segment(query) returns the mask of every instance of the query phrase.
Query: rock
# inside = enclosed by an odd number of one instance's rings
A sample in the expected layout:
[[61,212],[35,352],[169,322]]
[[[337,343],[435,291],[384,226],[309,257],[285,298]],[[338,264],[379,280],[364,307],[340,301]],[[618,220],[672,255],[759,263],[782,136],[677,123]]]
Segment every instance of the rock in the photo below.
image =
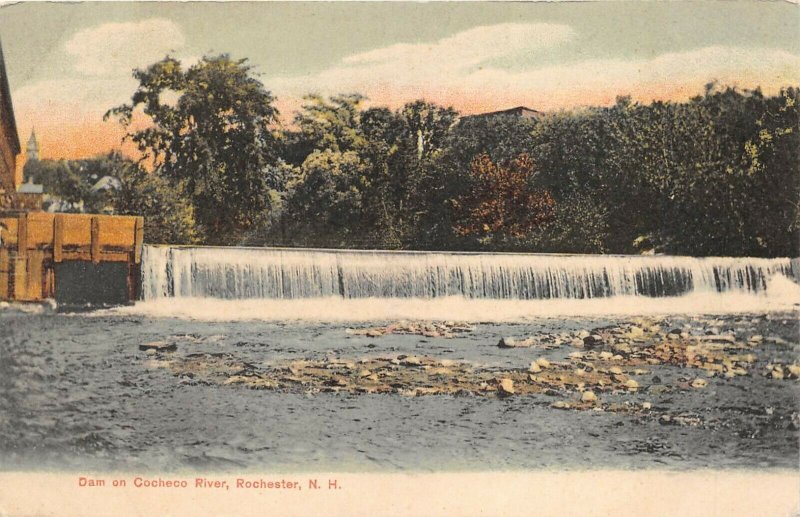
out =
[[640,327],[633,325],[629,328],[628,334],[632,337],[642,337],[644,334],[644,330]]
[[507,378],[503,378],[498,383],[498,391],[501,396],[507,396],[514,395],[515,393],[513,380]]
[[505,337],[500,339],[497,346],[500,348],[525,348],[530,347],[533,343],[533,339],[517,340],[511,337]]
[[638,382],[632,379],[628,379],[625,383],[626,388],[630,391],[636,391],[639,387],[639,386]]
[[694,388],[704,388],[706,387],[708,383],[705,379],[697,378],[691,382],[691,386]]
[[784,373],[781,367],[775,367],[770,373],[771,378],[778,380],[780,380],[784,379]]
[[682,332],[682,330],[677,328],[673,328],[667,333],[670,335],[676,335],[680,336]]
[[754,335],[750,337],[748,341],[755,343],[758,343],[763,341],[764,339],[765,338],[761,335]]
[[539,362],[533,361],[530,366],[529,371],[533,373],[538,373],[542,371],[542,367],[537,363]]
[[499,340],[499,341],[497,346],[501,348],[511,348],[516,347],[517,342],[515,338],[509,337],[504,337]]
[[591,335],[591,333],[585,330],[580,330],[582,331],[578,332],[577,337],[582,340]]
[[368,337],[380,337],[385,333],[381,330],[377,329],[371,329],[367,331],[366,331],[365,335]]
[[597,402],[597,397],[593,391],[584,391],[581,396],[581,400],[582,402],[593,403]]
[[602,351],[604,352],[600,352],[599,357],[602,360],[610,360],[613,358],[613,354],[612,353],[607,351]]
[[585,347],[589,348],[596,347],[602,345],[603,341],[602,337],[598,335],[594,334],[583,338],[583,343]]
[[567,403],[563,401],[555,401],[551,406],[552,408],[559,409],[569,409],[570,405]]
[[616,375],[621,375],[623,372],[621,368],[616,366],[612,366],[614,367],[609,368],[609,373]]
[[146,352],[147,355],[150,356],[156,355],[156,353],[157,353],[155,349],[149,348],[151,349],[147,349]]
[[650,410],[652,407],[652,403],[650,402],[646,402],[642,404],[642,409],[646,410]]
[[703,342],[708,342],[715,343],[713,342],[724,343],[735,343],[735,336],[728,334],[708,334],[710,335],[698,336],[697,335],[696,339]]
[[168,343],[164,341],[156,341],[154,342],[150,342],[139,345],[139,350],[143,351],[152,350],[159,352],[171,352],[177,350],[177,343]]
[[420,366],[421,364],[421,360],[417,357],[413,356],[410,356],[403,358],[400,363],[401,365],[406,366]]
[[579,359],[583,358],[585,354],[582,352],[580,352],[576,351],[569,354],[568,357],[572,359]]
[[800,365],[794,364],[787,366],[788,373],[788,377],[791,379],[796,379],[800,378]]
[[542,369],[546,369],[550,367],[551,363],[546,359],[542,357],[537,359],[536,362]]
[[630,345],[623,343],[619,343],[613,347],[615,351],[619,354],[631,355],[632,351]]

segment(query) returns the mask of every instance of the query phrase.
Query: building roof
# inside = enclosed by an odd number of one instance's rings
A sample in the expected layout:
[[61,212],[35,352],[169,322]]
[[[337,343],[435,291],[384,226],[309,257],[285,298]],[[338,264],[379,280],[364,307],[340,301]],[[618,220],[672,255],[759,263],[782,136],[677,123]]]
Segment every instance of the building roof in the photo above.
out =
[[545,115],[544,113],[525,106],[519,106],[507,109],[470,115],[462,117],[462,119],[475,118],[489,118],[497,116],[511,116],[529,119],[537,119]]
[[94,184],[91,188],[91,192],[95,192],[109,190],[117,190],[122,187],[121,181],[117,178],[112,176],[104,176]]
[[43,194],[43,185],[39,184],[35,184],[30,181],[25,183],[24,183],[18,188],[17,192],[25,194]]
[[2,43],[0,40],[0,124],[3,124],[8,130],[7,136],[9,139],[9,143],[11,148],[15,154],[20,154],[21,147],[14,114],[7,74],[2,47]]

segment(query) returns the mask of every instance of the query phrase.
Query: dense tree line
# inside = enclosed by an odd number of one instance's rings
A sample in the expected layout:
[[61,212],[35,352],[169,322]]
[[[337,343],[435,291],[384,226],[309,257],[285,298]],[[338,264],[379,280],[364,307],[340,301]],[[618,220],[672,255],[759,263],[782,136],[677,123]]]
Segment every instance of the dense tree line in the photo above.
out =
[[[419,100],[395,109],[367,106],[361,95],[309,96],[291,124],[280,126],[272,94],[257,80],[246,62],[224,56],[206,57],[188,69],[170,57],[134,74],[141,83],[130,102],[108,112],[129,129],[129,136],[145,158],[138,164],[116,157],[123,186],[110,202],[121,213],[141,213],[152,219],[146,237],[151,241],[326,247],[604,253],[658,253],[708,255],[798,256],[800,241],[800,112],[797,87],[790,87],[773,96],[709,84],[703,93],[685,102],[638,103],[622,97],[612,106],[563,111],[532,120],[512,116],[462,117],[454,110]],[[135,117],[142,116],[151,123],[143,130]],[[70,176],[63,171],[50,177]]]

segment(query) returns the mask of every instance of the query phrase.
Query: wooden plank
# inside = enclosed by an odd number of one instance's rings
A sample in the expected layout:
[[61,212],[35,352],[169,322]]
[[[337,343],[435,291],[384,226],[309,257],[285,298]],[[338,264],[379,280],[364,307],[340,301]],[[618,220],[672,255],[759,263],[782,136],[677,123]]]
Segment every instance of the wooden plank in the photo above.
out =
[[143,244],[144,230],[144,217],[137,217],[135,227],[134,252],[134,264],[140,264],[141,262],[142,248]]
[[100,222],[98,217],[91,217],[91,258],[92,262],[96,264],[100,262]]
[[43,298],[55,298],[55,272],[54,265],[51,261],[50,263],[46,265],[44,274],[45,278],[44,292],[42,294]]
[[[62,262],[69,261],[92,261],[92,255],[90,251],[82,250],[64,250],[62,253]],[[100,251],[100,262],[130,262],[130,253],[126,252],[106,252]]]
[[9,253],[8,249],[4,248],[0,248],[0,300],[10,300],[10,292],[9,285],[12,272]]
[[99,217],[100,227],[101,247],[112,247],[132,249],[135,237],[137,218],[133,217],[111,216]]
[[24,257],[26,252],[28,248],[27,241],[27,214],[23,214],[18,218],[17,235],[17,246],[18,256]]
[[26,299],[30,301],[39,301],[43,299],[43,287],[44,283],[43,270],[44,252],[40,250],[29,250],[27,264],[26,287]]
[[62,256],[64,233],[64,216],[59,214],[55,216],[54,220],[53,235],[53,258],[54,262],[58,263],[62,261],[63,254]]
[[23,301],[27,301],[27,260],[23,256],[22,258],[17,255],[12,258],[13,272],[13,292],[11,298],[15,300]]
[[52,245],[53,237],[53,230],[55,215],[42,212],[32,212],[27,214],[27,239],[26,243],[29,250]]
[[8,248],[15,247],[17,243],[17,237],[18,221],[17,217],[1,217],[0,221],[7,229],[3,230],[2,239],[2,246]]
[[63,245],[66,246],[70,245],[89,246],[91,242],[91,219],[79,214],[64,214],[63,227]]

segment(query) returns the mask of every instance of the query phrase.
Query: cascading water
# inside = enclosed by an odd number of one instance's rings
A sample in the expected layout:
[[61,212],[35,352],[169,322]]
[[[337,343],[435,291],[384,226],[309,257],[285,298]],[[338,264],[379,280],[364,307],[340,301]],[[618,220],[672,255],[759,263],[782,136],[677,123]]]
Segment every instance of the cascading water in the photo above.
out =
[[800,260],[710,257],[567,255],[411,252],[146,246],[144,250],[142,268],[143,298],[147,300],[177,297],[228,299],[391,298],[415,298],[430,299],[455,296],[470,299],[519,300],[584,299],[615,297],[667,297],[693,293],[764,293],[774,275],[800,281]]

